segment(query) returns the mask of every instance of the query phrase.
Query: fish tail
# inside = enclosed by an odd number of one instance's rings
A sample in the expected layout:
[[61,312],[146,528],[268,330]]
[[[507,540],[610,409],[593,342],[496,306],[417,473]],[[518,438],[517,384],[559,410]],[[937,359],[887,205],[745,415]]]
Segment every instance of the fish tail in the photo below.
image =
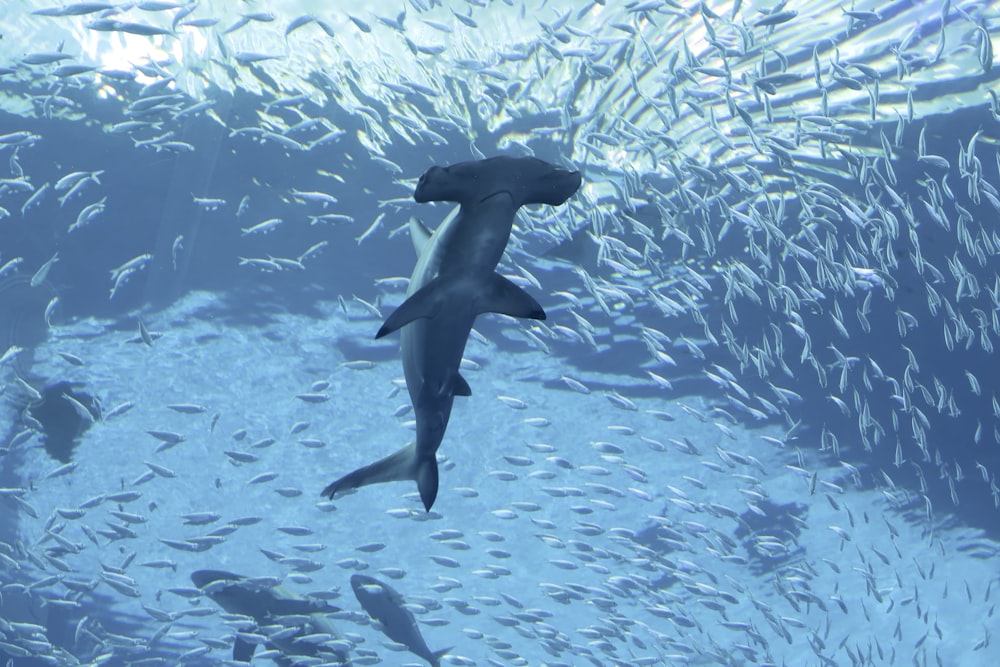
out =
[[[339,494],[368,485],[395,481],[412,480],[418,480],[418,468],[415,443],[411,443],[392,454],[376,462],[360,468],[342,477],[329,485],[322,491],[322,495],[333,499]],[[437,477],[435,463],[434,480],[434,489],[436,494],[436,486]]]
[[417,482],[419,492],[426,511],[429,512],[436,498],[439,484],[438,468],[436,458],[434,455],[422,459],[417,463],[415,478]]

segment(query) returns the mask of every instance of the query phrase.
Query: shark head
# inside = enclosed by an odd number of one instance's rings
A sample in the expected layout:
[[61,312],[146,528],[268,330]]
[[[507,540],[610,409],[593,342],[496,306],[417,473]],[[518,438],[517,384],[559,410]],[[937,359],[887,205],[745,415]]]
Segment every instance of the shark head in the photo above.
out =
[[236,582],[242,579],[240,576],[229,572],[216,570],[199,570],[191,573],[191,578],[196,587],[203,589],[207,586],[221,582]]
[[519,157],[500,156],[483,160],[458,163],[447,167],[433,166],[422,175],[414,192],[415,202],[445,201],[456,202],[463,205],[474,205],[500,193],[505,193],[510,196],[516,208],[526,204],[540,204],[559,205],[566,201],[580,186],[582,179],[580,172],[565,170],[533,157]]

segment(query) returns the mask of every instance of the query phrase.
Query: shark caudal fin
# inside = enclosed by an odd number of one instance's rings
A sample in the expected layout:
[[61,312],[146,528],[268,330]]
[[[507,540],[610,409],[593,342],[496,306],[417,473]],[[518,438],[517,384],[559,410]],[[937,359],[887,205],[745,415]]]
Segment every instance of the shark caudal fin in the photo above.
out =
[[417,482],[422,502],[428,512],[434,504],[438,490],[438,469],[435,456],[417,460],[416,443],[411,443],[392,454],[376,462],[358,469],[342,477],[324,488],[321,495],[332,499],[348,491],[374,484],[397,481],[413,480]]
[[392,454],[376,462],[358,469],[342,477],[329,485],[322,491],[322,495],[332,500],[339,494],[368,485],[396,481],[413,480],[417,479],[417,468],[416,443],[411,443]]
[[425,510],[429,512],[435,501],[438,490],[439,481],[437,461],[435,456],[430,456],[418,462],[416,472],[416,479],[419,491]]

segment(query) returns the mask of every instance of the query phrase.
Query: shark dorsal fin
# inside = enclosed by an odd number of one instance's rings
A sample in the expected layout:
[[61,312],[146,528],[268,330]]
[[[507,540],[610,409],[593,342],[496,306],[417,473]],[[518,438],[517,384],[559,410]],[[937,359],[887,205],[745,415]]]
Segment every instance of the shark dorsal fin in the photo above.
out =
[[415,217],[411,217],[409,226],[411,239],[416,253],[418,257],[421,255],[432,234],[432,233],[420,220]]

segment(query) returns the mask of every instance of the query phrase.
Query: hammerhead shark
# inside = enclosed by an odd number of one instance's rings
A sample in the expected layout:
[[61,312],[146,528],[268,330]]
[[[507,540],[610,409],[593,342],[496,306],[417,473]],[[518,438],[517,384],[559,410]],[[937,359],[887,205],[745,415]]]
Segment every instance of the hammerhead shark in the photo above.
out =
[[536,158],[500,156],[479,161],[464,162],[445,167],[433,166],[421,176],[414,192],[415,202],[448,201],[460,205],[432,234],[416,219],[411,220],[410,232],[418,257],[404,301],[386,320],[376,335],[377,339],[401,329],[401,354],[405,379],[416,418],[416,440],[391,455],[352,472],[325,487],[322,494],[332,499],[341,493],[367,485],[392,481],[415,480],[425,509],[429,512],[435,501],[439,484],[436,454],[444,436],[455,396],[471,396],[471,388],[458,371],[475,318],[482,313],[493,312],[521,318],[546,319],[545,311],[531,295],[496,272],[510,236],[516,211],[525,204],[561,205],[580,188],[581,172],[565,170]]

